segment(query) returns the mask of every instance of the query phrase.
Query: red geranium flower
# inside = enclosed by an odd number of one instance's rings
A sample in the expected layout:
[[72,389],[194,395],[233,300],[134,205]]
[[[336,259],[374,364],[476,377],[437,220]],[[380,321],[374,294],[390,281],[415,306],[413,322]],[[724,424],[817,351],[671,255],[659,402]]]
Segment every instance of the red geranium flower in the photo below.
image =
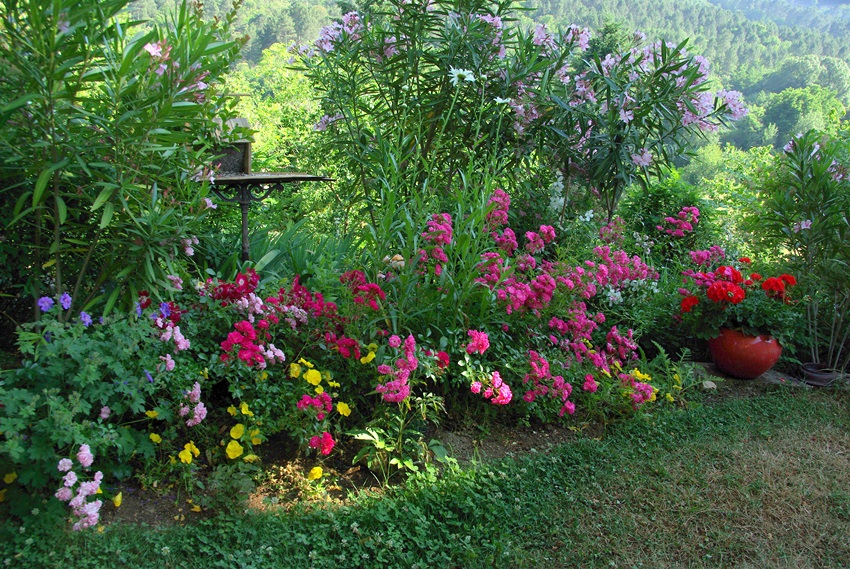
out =
[[791,275],[787,274],[782,274],[779,278],[786,284],[789,286],[793,286],[797,284],[797,281],[795,277]]
[[775,277],[768,277],[762,284],[762,289],[768,292],[774,292],[781,296],[784,293],[785,287],[785,282],[779,278]]
[[694,306],[696,306],[699,302],[698,296],[688,296],[681,301],[681,312],[690,312]]
[[742,257],[738,259],[739,262],[749,264],[751,263],[751,259],[747,257]]

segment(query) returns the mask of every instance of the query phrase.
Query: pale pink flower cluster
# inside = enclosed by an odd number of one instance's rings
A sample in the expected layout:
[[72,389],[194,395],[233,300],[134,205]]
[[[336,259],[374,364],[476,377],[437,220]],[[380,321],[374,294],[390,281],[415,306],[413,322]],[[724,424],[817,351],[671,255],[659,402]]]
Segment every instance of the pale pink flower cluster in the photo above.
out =
[[574,43],[579,50],[583,51],[589,49],[589,42],[591,35],[589,28],[580,28],[574,24],[569,27],[567,34],[570,41]]
[[339,120],[343,119],[343,114],[337,113],[332,116],[326,114],[322,116],[320,120],[313,127],[315,131],[320,132],[326,131],[328,127]]
[[717,92],[717,97],[722,99],[730,115],[730,120],[739,120],[748,114],[749,110],[744,105],[743,101],[739,100],[742,95],[739,91],[731,91],[721,90]]
[[649,167],[652,162],[653,156],[645,147],[637,153],[631,155],[632,162],[639,167]]
[[234,306],[235,310],[245,315],[249,322],[254,323],[257,315],[263,315],[267,313],[269,307],[264,303],[263,299],[253,292],[234,300],[231,305]]
[[259,352],[263,355],[267,362],[272,364],[277,363],[283,363],[286,361],[285,354],[283,351],[276,347],[271,342],[267,346],[259,345]]
[[503,42],[503,33],[504,25],[502,19],[498,16],[492,16],[487,14],[477,16],[478,19],[490,25],[494,29],[491,45],[498,48],[497,57],[502,60],[506,57],[507,53],[506,47]]
[[175,367],[176,363],[175,362],[170,354],[166,354],[165,356],[160,356],[160,360],[164,362],[166,371],[172,371]]
[[795,223],[792,228],[793,233],[799,233],[804,230],[811,228],[812,224],[812,220],[808,219],[803,221]]
[[[201,387],[199,382],[195,382],[192,389],[184,394],[184,399],[191,403],[195,404],[191,411],[192,416],[185,422],[188,427],[192,427],[201,423],[205,418],[207,414],[207,410],[203,402],[200,401],[201,393]],[[188,405],[184,403],[179,409],[178,414],[181,417],[185,417],[190,414],[190,409]]]
[[[102,505],[100,499],[89,503],[87,498],[98,493],[103,477],[102,471],[96,472],[91,481],[80,481],[76,473],[72,469],[74,464],[70,459],[64,458],[59,461],[57,468],[60,472],[66,473],[63,477],[63,486],[56,491],[55,497],[61,501],[67,502],[73,513],[78,519],[73,526],[73,531],[79,531],[97,525],[99,518],[99,511]],[[86,469],[93,464],[94,457],[87,444],[82,444],[76,456],[81,466]],[[81,482],[75,494],[73,489],[77,482]]]
[[182,351],[188,349],[191,345],[189,340],[185,338],[181,331],[179,326],[174,326],[169,320],[163,320],[158,318],[156,321],[159,326],[160,320],[164,326],[164,330],[160,336],[160,341],[167,342],[173,339],[175,344],[176,351]]
[[182,278],[176,275],[167,275],[166,277],[170,282],[173,288],[177,290],[183,290],[183,282]]
[[548,31],[545,24],[537,24],[534,30],[534,35],[532,41],[535,45],[544,47],[547,50],[553,50],[557,49],[557,45],[552,35]]
[[193,256],[194,252],[193,245],[199,244],[199,239],[195,236],[190,237],[181,239],[181,244],[183,248],[184,252],[187,256]]

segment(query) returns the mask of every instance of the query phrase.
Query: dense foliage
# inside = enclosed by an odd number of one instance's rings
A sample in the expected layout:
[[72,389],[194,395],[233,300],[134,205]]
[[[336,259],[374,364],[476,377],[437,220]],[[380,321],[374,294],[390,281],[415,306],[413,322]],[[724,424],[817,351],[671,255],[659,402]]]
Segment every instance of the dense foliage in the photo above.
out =
[[[711,80],[709,62],[682,43],[657,41],[610,24],[597,34],[582,27],[523,26],[524,14],[509,0],[389,2],[346,13],[307,45],[266,49],[259,65],[233,67],[241,41],[231,36],[239,11],[217,19],[183,2],[163,25],[121,22],[123,3],[10,2],[3,4],[8,37],[1,39],[3,196],[11,214],[2,251],[16,260],[2,284],[33,306],[34,316],[17,328],[17,363],[0,376],[0,465],[7,473],[0,494],[21,515],[42,497],[72,520],[75,531],[97,525],[109,481],[133,479],[147,486],[169,484],[188,494],[195,508],[229,508],[252,487],[271,436],[317,462],[306,478],[320,486],[323,460],[340,455],[363,465],[383,484],[446,460],[444,447],[426,433],[444,417],[605,424],[667,408],[685,408],[698,377],[690,360],[722,326],[780,337],[788,366],[806,357],[838,369],[848,366],[847,276],[848,132],[840,117],[844,107],[826,87],[786,87],[754,113],[750,134],[774,145],[800,127],[780,155],[767,147],[745,152],[706,145],[700,151],[714,166],[688,165],[683,176],[675,170],[698,137],[713,138],[727,122],[749,117],[740,95]],[[257,161],[270,168],[320,168],[337,178],[333,187],[302,190],[255,208],[252,262],[239,264],[232,254],[236,211],[208,195],[220,146],[249,133],[229,130],[234,101],[225,87],[261,92],[243,106],[257,123]],[[816,110],[824,121],[808,129]]]

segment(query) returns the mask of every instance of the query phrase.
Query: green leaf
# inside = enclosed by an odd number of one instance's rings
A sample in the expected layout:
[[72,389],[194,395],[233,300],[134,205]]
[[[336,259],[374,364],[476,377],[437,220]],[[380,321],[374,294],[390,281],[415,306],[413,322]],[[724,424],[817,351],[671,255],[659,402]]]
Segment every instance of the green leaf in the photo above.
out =
[[59,215],[59,223],[64,224],[67,218],[67,207],[64,201],[61,197],[57,196],[56,199],[56,203]]
[[68,162],[67,159],[52,165],[48,168],[40,173],[35,186],[33,194],[33,202],[32,200],[33,207],[37,207],[41,202],[48,183],[51,177],[55,171],[65,166]]
[[100,224],[100,228],[102,229],[108,226],[112,219],[114,212],[114,205],[111,203],[105,203],[103,215]]
[[109,200],[113,194],[115,190],[116,186],[111,184],[102,190],[101,191],[95,200],[91,208],[92,213],[98,209],[98,208]]
[[254,268],[256,271],[260,271],[276,258],[280,254],[280,250],[271,250],[262,257],[256,264]]
[[104,308],[103,315],[106,316],[111,312],[115,305],[118,299],[120,292],[120,288],[116,287],[110,295]]

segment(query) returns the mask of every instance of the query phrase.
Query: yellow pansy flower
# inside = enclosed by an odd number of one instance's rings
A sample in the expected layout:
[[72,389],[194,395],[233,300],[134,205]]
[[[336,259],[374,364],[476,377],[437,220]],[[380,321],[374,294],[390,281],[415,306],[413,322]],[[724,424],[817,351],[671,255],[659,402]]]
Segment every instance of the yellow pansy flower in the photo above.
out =
[[376,352],[378,349],[378,345],[375,343],[371,343],[367,346],[367,350],[371,352]]
[[254,416],[253,412],[251,412],[247,403],[243,402],[242,404],[241,402],[240,410],[243,415],[250,416]]
[[185,448],[177,454],[180,459],[180,461],[186,464],[191,464],[192,460],[192,455],[191,451]]
[[185,444],[184,449],[189,451],[190,452],[196,457],[198,457],[200,453],[199,449],[195,446],[193,441],[189,441],[191,442]]
[[292,378],[296,378],[300,377],[301,373],[301,366],[297,363],[291,363],[290,366],[290,377]]
[[242,457],[245,462],[253,463],[259,461],[259,457],[255,454],[249,454]]
[[193,505],[191,509],[191,511],[196,512],[200,512],[201,510],[201,506],[197,505]]
[[317,466],[311,469],[308,474],[307,477],[308,480],[317,480],[321,478],[323,474],[323,470],[321,467]]
[[158,417],[158,411],[154,410],[149,410],[145,412],[146,416],[152,419]]
[[117,508],[121,506],[123,498],[123,494],[124,493],[120,492],[119,493],[111,499],[115,507]]
[[14,482],[17,478],[18,476],[15,471],[10,473],[6,474],[3,479],[6,484],[10,484]]
[[671,393],[667,393],[665,396],[665,398],[668,402],[673,403],[675,400]]
[[237,413],[237,410],[235,406],[231,405],[226,409],[227,411],[230,415],[235,417]]
[[330,383],[332,379],[332,375],[330,371],[329,370],[325,370],[321,372],[322,379],[327,382]]
[[169,464],[172,465],[176,464],[176,460],[174,456],[172,455],[173,456],[169,456]]
[[162,442],[162,438],[159,434],[155,433],[150,433],[149,437],[152,442],[156,444],[160,444]]
[[267,379],[268,379],[269,376],[267,372],[264,371],[260,373],[257,378],[258,381],[263,381]]
[[340,387],[340,384],[337,382],[329,381],[328,383],[329,387],[335,388]]
[[320,385],[316,387],[315,387],[314,391],[316,394],[320,394],[324,393],[324,388]]
[[343,402],[338,402],[337,405],[337,410],[339,414],[346,417],[350,415],[351,414],[351,410],[349,405]]
[[314,369],[310,369],[304,373],[304,379],[312,385],[316,386],[320,383],[322,378],[320,372]]
[[373,351],[369,351],[366,355],[361,357],[360,359],[360,363],[363,364],[367,364],[374,360],[375,358],[375,352]]
[[303,358],[298,359],[298,363],[305,365],[308,369],[310,369],[314,368],[314,364],[308,361]]
[[245,427],[243,423],[239,423],[232,427],[230,431],[230,436],[234,439],[241,439],[245,431]]
[[262,443],[262,439],[259,437],[260,433],[260,429],[256,429],[249,432],[249,435],[251,439],[251,443],[254,445],[258,445]]
[[198,373],[205,379],[207,379],[209,378],[208,373],[208,368],[204,368],[203,370]]
[[244,450],[242,446],[235,440],[231,440],[228,444],[226,448],[226,452],[227,456],[231,459],[237,458],[243,454]]

